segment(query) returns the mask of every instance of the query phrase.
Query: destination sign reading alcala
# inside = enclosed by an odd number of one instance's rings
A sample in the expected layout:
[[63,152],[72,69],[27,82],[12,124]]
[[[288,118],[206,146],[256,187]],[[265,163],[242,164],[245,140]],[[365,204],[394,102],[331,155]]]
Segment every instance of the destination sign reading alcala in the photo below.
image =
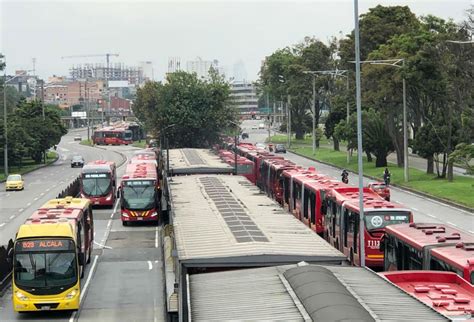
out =
[[24,251],[57,251],[74,250],[73,245],[71,240],[59,239],[43,239],[39,240],[28,240],[18,241],[15,247],[18,252]]

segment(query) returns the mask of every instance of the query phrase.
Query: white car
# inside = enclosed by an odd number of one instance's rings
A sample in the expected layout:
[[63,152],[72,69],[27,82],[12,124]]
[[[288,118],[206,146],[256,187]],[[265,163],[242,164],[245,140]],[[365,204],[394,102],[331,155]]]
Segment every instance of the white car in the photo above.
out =
[[266,149],[266,145],[262,143],[256,143],[256,148],[262,149]]
[[260,123],[258,127],[260,129],[265,129],[265,124],[264,123]]

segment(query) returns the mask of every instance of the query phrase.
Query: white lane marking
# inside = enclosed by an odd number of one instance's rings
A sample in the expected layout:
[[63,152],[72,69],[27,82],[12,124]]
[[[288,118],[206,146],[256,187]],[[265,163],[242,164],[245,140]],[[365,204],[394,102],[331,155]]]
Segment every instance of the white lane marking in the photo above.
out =
[[115,213],[111,213],[110,219],[111,218],[113,218],[114,214]]
[[98,245],[100,248],[113,249],[112,247],[101,244],[95,241],[94,240],[94,244]]
[[18,211],[19,212],[21,212],[25,209],[22,208],[21,207]]
[[50,188],[47,188],[46,190],[47,192],[50,191]]
[[447,223],[453,226],[457,227],[457,225],[451,222],[447,221]]
[[0,227],[3,227],[5,224],[6,223],[2,223],[1,222]]
[[31,202],[27,203],[27,206],[30,206],[31,204]]
[[416,211],[419,211],[417,208],[413,207],[410,208],[414,210]]
[[433,218],[437,218],[437,217],[431,214],[425,214],[428,216]]
[[[469,231],[469,233],[474,234],[474,231]],[[1,224],[0,226],[1,228]]]
[[35,201],[39,199],[40,198],[36,197],[34,199]]
[[153,266],[152,267],[152,262],[150,261],[148,261],[148,269],[151,270],[152,270]]
[[46,193],[43,192],[39,195],[42,196]]
[[12,215],[8,218],[10,219],[14,219],[15,217],[15,215]]
[[[82,290],[81,291],[80,299],[80,303],[82,303],[83,298],[86,293],[88,287],[94,273],[95,267],[97,264],[97,262],[99,255],[95,255],[94,260],[92,265],[88,276],[85,284]],[[77,312],[78,311],[74,311],[71,316],[69,320],[69,322],[74,322],[76,318]]]
[[158,248],[158,227],[156,227],[155,234],[155,248]]

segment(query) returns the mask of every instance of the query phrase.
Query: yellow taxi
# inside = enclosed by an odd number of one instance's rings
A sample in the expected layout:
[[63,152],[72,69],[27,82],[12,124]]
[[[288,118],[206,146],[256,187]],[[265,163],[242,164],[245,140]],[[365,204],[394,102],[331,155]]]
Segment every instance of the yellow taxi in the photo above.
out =
[[5,186],[7,191],[12,190],[23,190],[24,188],[24,181],[21,175],[19,174],[12,174],[7,177],[7,178]]

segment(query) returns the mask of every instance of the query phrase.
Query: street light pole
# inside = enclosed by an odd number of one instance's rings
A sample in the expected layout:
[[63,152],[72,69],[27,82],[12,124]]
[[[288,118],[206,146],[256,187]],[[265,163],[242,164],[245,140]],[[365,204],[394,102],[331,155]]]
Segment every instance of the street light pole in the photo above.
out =
[[4,138],[5,142],[4,149],[4,168],[5,178],[9,177],[8,176],[8,147],[7,126],[7,118],[6,89],[6,69],[5,67],[4,76],[3,90],[4,108]]
[[[350,113],[349,102],[349,77],[350,76],[346,75],[346,88],[347,92],[346,105],[346,124],[349,124]],[[350,153],[348,145],[349,145],[347,141],[346,151],[347,157],[347,164],[351,163],[350,162]]]
[[315,109],[316,99],[316,87],[315,76],[313,73],[312,81],[313,79],[312,86],[313,95],[312,98],[312,147],[313,155],[315,155],[316,149],[316,123]]
[[[407,182],[409,181],[408,157],[408,144],[407,123],[407,117],[406,96],[406,81],[404,76],[402,80],[403,86],[403,131],[404,153],[404,181]],[[405,60],[403,60],[402,65],[404,68],[405,64]]]
[[360,211],[359,222],[360,248],[360,266],[365,268],[365,226],[364,215],[363,192],[363,183],[362,142],[362,131],[361,108],[361,97],[360,66],[359,25],[358,4],[358,0],[354,0],[355,37],[355,45],[356,67],[356,95],[357,117],[357,131],[358,153],[358,166],[359,200],[359,207]]
[[290,109],[291,102],[291,98],[290,94],[288,94],[287,99],[287,110],[288,114],[287,121],[288,142],[288,148],[292,147],[291,146],[291,107]]

